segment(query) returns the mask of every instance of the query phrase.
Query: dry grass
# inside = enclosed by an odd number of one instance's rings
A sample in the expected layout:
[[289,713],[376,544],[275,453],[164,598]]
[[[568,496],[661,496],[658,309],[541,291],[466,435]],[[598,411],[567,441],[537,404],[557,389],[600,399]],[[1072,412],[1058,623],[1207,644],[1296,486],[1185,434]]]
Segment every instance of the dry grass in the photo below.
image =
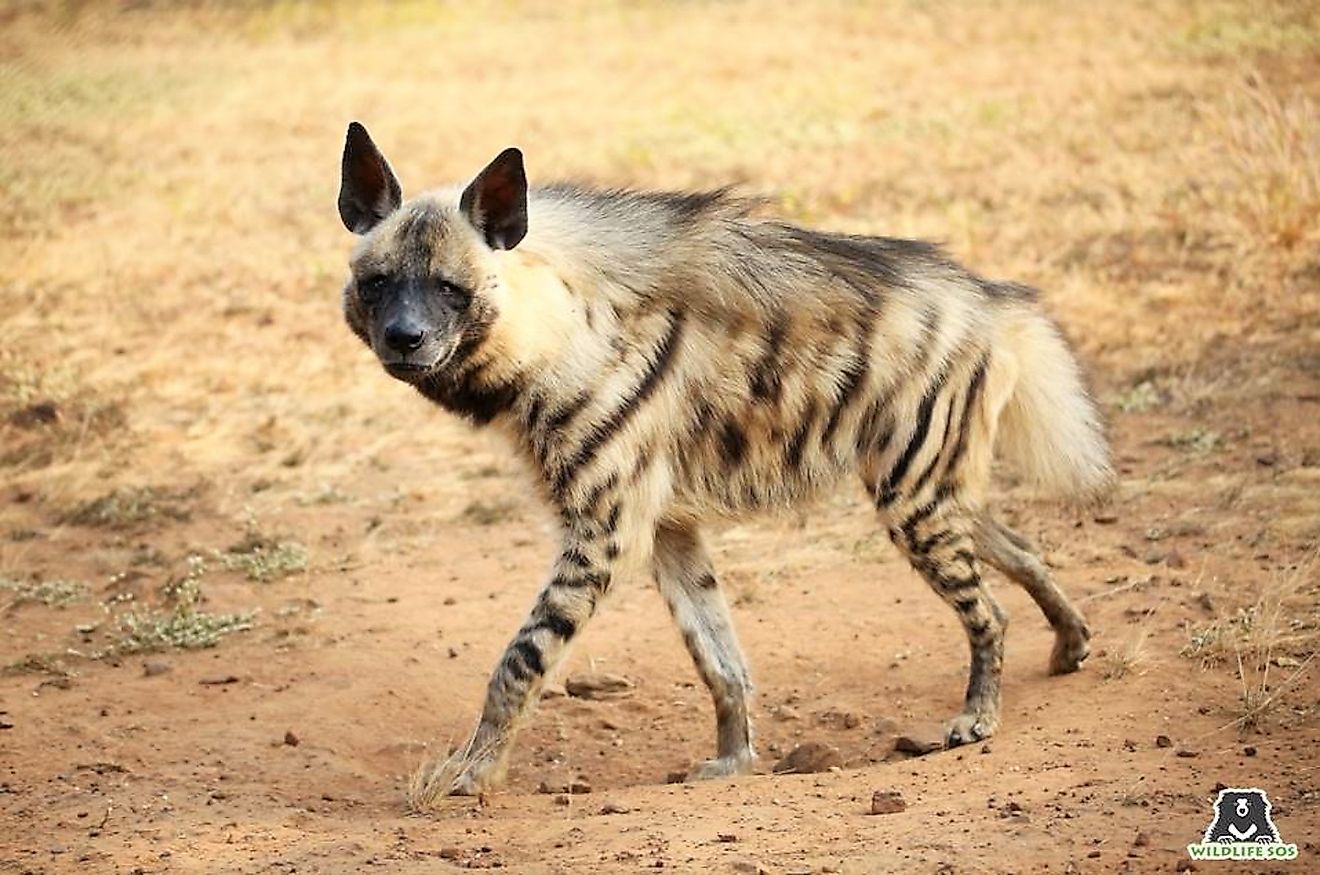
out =
[[1135,673],[1147,657],[1147,645],[1151,632],[1151,623],[1156,612],[1152,611],[1140,625],[1131,638],[1120,647],[1108,650],[1102,661],[1102,675],[1105,680],[1112,681],[1120,680]]
[[1256,728],[1272,714],[1290,701],[1289,697],[1305,679],[1320,646],[1320,628],[1308,614],[1314,598],[1318,553],[1313,551],[1290,572],[1270,575],[1251,604],[1189,630],[1189,641],[1182,651],[1183,656],[1199,659],[1206,670],[1226,664],[1234,667],[1241,687],[1240,711],[1233,723],[1244,731]]

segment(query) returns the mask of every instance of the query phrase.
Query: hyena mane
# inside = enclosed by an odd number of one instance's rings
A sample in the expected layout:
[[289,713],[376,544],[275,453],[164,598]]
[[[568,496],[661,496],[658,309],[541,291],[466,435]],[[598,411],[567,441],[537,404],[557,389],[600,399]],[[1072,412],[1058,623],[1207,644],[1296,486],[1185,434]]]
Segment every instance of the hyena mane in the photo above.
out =
[[801,503],[847,476],[860,476],[895,544],[963,621],[973,656],[965,707],[948,725],[950,745],[985,738],[997,729],[1004,615],[981,579],[985,561],[1030,591],[1057,632],[1051,670],[1072,672],[1086,656],[1088,628],[1021,537],[995,521],[984,507],[995,446],[1029,478],[1065,494],[1091,494],[1111,477],[1100,423],[1067,345],[1028,287],[979,278],[930,243],[822,232],[759,216],[750,203],[727,192],[662,193],[528,185],[520,152],[506,149],[464,189],[442,189],[404,203],[394,173],[361,127],[353,126],[346,142],[339,211],[347,227],[361,235],[344,295],[345,318],[392,374],[451,411],[505,432],[529,462],[562,524],[562,542],[548,583],[492,676],[481,720],[465,752],[434,777],[440,790],[471,793],[499,780],[513,725],[618,574],[640,565],[651,569],[716,704],[718,756],[693,770],[698,777],[746,772],[754,761],[746,703],[751,684],[700,532],[703,519]]

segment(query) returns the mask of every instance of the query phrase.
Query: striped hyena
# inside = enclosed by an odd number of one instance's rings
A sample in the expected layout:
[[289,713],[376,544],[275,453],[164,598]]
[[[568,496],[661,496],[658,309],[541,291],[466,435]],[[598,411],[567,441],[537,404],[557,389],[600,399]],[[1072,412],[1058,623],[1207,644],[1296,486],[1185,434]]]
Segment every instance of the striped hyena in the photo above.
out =
[[990,516],[986,496],[994,448],[1039,484],[1072,495],[1093,493],[1111,477],[1105,440],[1071,352],[1027,286],[981,279],[924,242],[826,233],[750,216],[747,204],[722,191],[673,194],[553,186],[528,188],[520,151],[502,152],[465,188],[435,190],[404,203],[395,175],[362,126],[348,127],[338,205],[344,224],[359,236],[342,302],[349,327],[377,354],[386,371],[450,411],[504,432],[530,464],[560,523],[561,544],[547,583],[492,674],[479,724],[466,747],[431,778],[449,792],[472,793],[498,782],[515,725],[613,582],[630,568],[649,566],[716,706],[717,756],[692,770],[696,778],[744,773],[755,764],[748,702],[751,683],[700,529],[707,518],[801,503],[854,472],[861,477],[895,546],[963,622],[972,652],[964,709],[947,724],[949,746],[987,738],[998,728],[1005,615],[982,580],[984,561],[1027,589],[1055,630],[1051,672],[1075,671],[1088,653],[1088,627],[1023,539]]

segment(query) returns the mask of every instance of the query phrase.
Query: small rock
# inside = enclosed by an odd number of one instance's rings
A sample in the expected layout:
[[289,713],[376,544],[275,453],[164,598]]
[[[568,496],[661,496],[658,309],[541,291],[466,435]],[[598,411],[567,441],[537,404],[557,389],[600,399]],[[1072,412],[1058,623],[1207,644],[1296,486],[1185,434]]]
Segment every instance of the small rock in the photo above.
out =
[[1252,757],[1256,756],[1258,751],[1256,747],[1252,745],[1248,745],[1243,747],[1243,753],[1245,756]]
[[31,428],[38,425],[54,424],[61,419],[61,412],[57,404],[52,401],[41,401],[16,411],[10,415],[11,424],[24,428]]
[[1094,522],[1104,525],[1110,525],[1115,523],[1119,520],[1117,514],[1107,512],[1094,514],[1092,518]]
[[568,695],[577,698],[593,700],[617,698],[630,695],[634,687],[633,682],[622,676],[605,673],[579,674],[568,677],[564,685]]
[[980,749],[980,754],[989,754],[992,752],[992,748],[990,744],[987,743],[982,745]]
[[1123,748],[1128,752],[1135,752],[1138,746],[1134,740],[1129,739],[1125,739],[1123,743]]
[[569,805],[571,800],[570,796],[566,794],[559,794],[554,797],[555,804],[563,806]]
[[441,859],[452,860],[459,859],[463,854],[462,849],[454,846],[447,846],[441,848],[438,853]]
[[1133,843],[1135,847],[1147,847],[1150,843],[1150,839],[1148,834],[1144,832],[1138,832]]
[[6,717],[0,715],[0,730],[6,730],[13,729],[15,725],[13,722]]
[[1200,754],[1196,751],[1184,748],[1182,749],[1178,749],[1175,753],[1176,756],[1182,758],[1195,758]]
[[721,843],[735,843],[739,841],[739,839],[737,835],[729,833],[717,833],[717,841]]
[[233,675],[222,675],[203,678],[197,682],[201,685],[225,685],[237,683],[239,678]]
[[901,812],[906,809],[906,803],[900,792],[895,790],[875,790],[872,795],[870,813],[874,815],[892,814]]
[[563,794],[580,795],[592,793],[592,787],[588,781],[580,776],[570,780],[542,781],[538,787],[538,792],[545,794]]
[[600,810],[600,814],[605,815],[628,814],[632,809],[614,801],[606,801],[602,806]]
[[172,670],[172,665],[166,661],[160,660],[148,660],[143,663],[143,672],[144,676],[149,677],[157,676],[168,672]]
[[794,721],[799,720],[801,716],[798,710],[788,705],[778,705],[771,708],[771,713],[774,718],[781,721]]
[[896,751],[920,756],[944,749],[944,742],[942,736],[937,736],[933,734],[905,734],[897,737],[894,746]]
[[54,845],[49,848],[50,853],[54,855],[58,855],[63,854],[67,852],[67,848],[61,845]]
[[1209,614],[1215,613],[1215,605],[1213,599],[1209,593],[1202,592],[1196,597],[1196,601],[1199,606]]
[[1184,556],[1175,549],[1169,551],[1165,557],[1165,564],[1171,568],[1180,569],[1187,567],[1187,562]]
[[283,744],[288,746],[295,747],[300,744],[300,739],[296,734],[291,731],[286,731],[283,738]]
[[669,772],[666,777],[666,783],[671,784],[677,784],[684,783],[687,779],[687,772],[680,770]]
[[543,686],[541,693],[540,698],[544,700],[560,698],[566,697],[568,694],[563,685],[554,683],[548,683]]
[[731,864],[734,872],[743,873],[747,875],[765,875],[769,871],[756,862],[747,860],[738,860]]
[[1172,740],[1167,735],[1161,734],[1155,738],[1155,744],[1157,748],[1169,748],[1173,746]]
[[1097,859],[1101,856],[1101,852],[1098,850],[1093,850],[1087,853],[1087,857],[1091,859]]
[[806,742],[796,746],[773,766],[772,771],[779,774],[792,773],[817,773],[826,771],[833,766],[841,767],[843,763],[842,756],[838,749],[830,745],[818,742]]

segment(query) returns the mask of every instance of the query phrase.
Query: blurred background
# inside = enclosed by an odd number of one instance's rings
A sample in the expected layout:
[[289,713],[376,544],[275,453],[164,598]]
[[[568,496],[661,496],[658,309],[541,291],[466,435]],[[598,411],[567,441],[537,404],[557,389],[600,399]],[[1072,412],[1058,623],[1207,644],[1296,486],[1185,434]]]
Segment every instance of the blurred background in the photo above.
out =
[[[1110,509],[1090,515],[1055,511],[1009,489],[999,496],[1102,615],[1098,677],[1159,675],[1180,692],[1108,684],[1094,708],[1197,694],[1203,664],[1220,672],[1223,710],[1203,719],[1315,729],[1316,545],[1320,520],[1320,5],[1302,0],[855,2],[15,2],[0,3],[0,648],[7,698],[51,682],[69,696],[23,703],[29,727],[74,725],[113,681],[121,696],[170,704],[159,725],[188,726],[144,786],[189,791],[214,780],[183,769],[200,737],[230,763],[258,757],[289,719],[333,702],[352,715],[319,762],[337,788],[401,773],[426,743],[459,736],[474,715],[485,673],[536,587],[550,541],[525,479],[503,446],[430,408],[381,370],[342,323],[338,299],[352,240],[335,213],[341,143],[349,119],[365,122],[409,193],[468,178],[505,145],[522,147],[533,183],[570,179],[612,186],[697,189],[731,184],[768,200],[767,212],[825,229],[934,239],[979,273],[1031,283],[1078,347],[1111,422],[1123,481]],[[779,605],[806,576],[847,600],[859,635],[873,596],[858,557],[905,575],[865,510],[849,496],[811,517],[809,544],[787,548],[804,518],[728,531],[719,557],[753,649],[771,655],[796,640],[801,604]],[[280,700],[252,693],[253,730],[220,746],[193,691],[217,663],[180,661],[224,641],[221,676],[354,677]],[[650,593],[621,595],[615,629],[583,645],[641,673],[692,680]],[[651,690],[657,707],[679,696],[694,710],[650,741],[702,755],[704,692]],[[945,645],[917,646],[933,679],[916,712],[940,714],[961,670]],[[32,736],[13,747],[35,758],[16,784],[32,788],[79,755]],[[785,663],[781,692],[802,677],[829,678],[839,653],[808,648]],[[187,693],[142,687],[141,653],[190,678]],[[621,786],[660,779],[636,758],[620,757],[603,781]],[[872,677],[823,687],[859,709],[874,709]],[[880,740],[845,747],[848,757],[870,763],[889,755]],[[515,763],[515,787],[532,790],[541,776],[529,759]],[[932,604],[936,640],[957,643],[955,628]],[[549,728],[526,747],[527,758],[561,744]],[[625,656],[634,641],[652,642],[662,655]],[[422,655],[418,677],[400,681],[400,666]],[[388,810],[390,786],[369,803]],[[294,781],[293,799],[318,796]],[[792,734],[768,729],[772,748]]]

